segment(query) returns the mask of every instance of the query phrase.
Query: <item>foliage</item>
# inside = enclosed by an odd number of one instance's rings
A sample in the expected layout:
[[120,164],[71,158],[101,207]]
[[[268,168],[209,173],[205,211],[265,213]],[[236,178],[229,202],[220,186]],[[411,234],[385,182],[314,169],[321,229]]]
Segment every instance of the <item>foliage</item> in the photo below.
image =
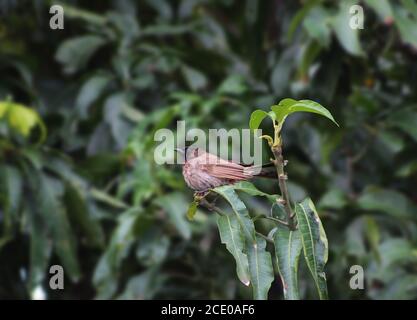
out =
[[[321,252],[320,260],[296,268],[301,246],[306,240],[305,235],[277,230],[268,236],[293,255],[287,260],[280,259],[273,246],[252,232],[246,213],[253,217],[269,215],[281,219],[282,207],[270,204],[269,197],[255,197],[241,189],[219,190],[231,197],[238,192],[244,207],[238,207],[230,223],[233,232],[236,222],[244,221],[257,245],[244,252],[241,248],[243,239],[234,248],[224,230],[226,222],[209,211],[197,207],[191,223],[185,216],[193,195],[183,183],[180,168],[172,166],[157,166],[153,157],[155,130],[167,127],[176,130],[175,120],[186,120],[188,128],[246,128],[249,116],[255,109],[277,104],[285,96],[319,102],[328,107],[341,127],[337,129],[318,119],[311,125],[309,113],[298,112],[286,119],[282,136],[284,155],[288,159],[289,195],[309,212],[317,212],[306,202],[300,202],[308,196],[314,200],[329,243],[326,274],[329,297],[333,299],[416,299],[417,195],[415,189],[417,167],[415,153],[417,140],[416,65],[417,14],[415,1],[362,1],[366,16],[364,30],[353,30],[348,27],[350,1],[239,1],[235,0],[121,1],[62,1],[65,14],[65,30],[51,30],[48,23],[50,1],[11,1],[0,2],[0,104],[0,242],[0,298],[34,298],[41,287],[51,299],[78,298],[120,298],[137,299],[166,298],[252,298],[252,290],[237,280],[233,256],[246,257],[238,272],[240,281],[249,274],[256,275],[256,258],[273,262],[279,269],[266,262],[254,287],[257,297],[266,298],[265,287],[271,285],[267,298],[316,298],[326,249],[319,226],[313,238],[314,248]],[[65,269],[65,288],[63,292],[48,289],[48,267],[60,263]],[[364,266],[366,290],[350,290],[348,278],[351,265]],[[266,219],[254,219],[253,226],[263,234],[275,227],[275,223]],[[278,193],[276,183],[255,180],[256,188],[267,194]],[[12,104],[21,114],[12,120],[1,111]],[[267,136],[275,134],[263,121],[256,120]],[[227,201],[220,201],[218,206],[227,211]],[[284,296],[279,274],[287,285]]]

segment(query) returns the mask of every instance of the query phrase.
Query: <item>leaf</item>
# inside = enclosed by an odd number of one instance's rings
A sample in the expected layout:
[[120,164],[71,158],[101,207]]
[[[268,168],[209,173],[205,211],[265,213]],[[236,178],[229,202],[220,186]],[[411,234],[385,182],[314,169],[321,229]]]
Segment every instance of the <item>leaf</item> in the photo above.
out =
[[249,269],[253,290],[253,295],[254,299],[259,300],[266,300],[268,297],[268,292],[274,277],[272,262],[270,253],[266,249],[266,241],[262,238],[256,235],[256,243],[247,243],[248,255]]
[[291,21],[287,34],[287,37],[289,41],[291,41],[296,30],[298,26],[305,18],[312,8],[313,8],[321,1],[319,0],[308,0],[297,13]]
[[223,81],[219,87],[218,91],[220,94],[239,95],[240,95],[247,91],[247,87],[245,84],[243,77],[235,75],[231,75]]
[[76,106],[79,111],[81,118],[85,119],[88,114],[88,109],[93,102],[102,94],[109,83],[111,79],[109,76],[103,75],[95,75],[87,80],[82,86],[76,100]]
[[249,127],[251,130],[255,130],[258,129],[261,123],[266,116],[268,116],[268,113],[262,110],[254,110],[256,111],[252,112],[251,117],[250,115]]
[[300,230],[303,245],[304,255],[306,262],[315,282],[320,299],[328,299],[326,279],[324,268],[328,258],[328,241],[322,225],[313,203],[308,197],[303,202],[296,204],[295,210],[297,218],[299,232]]
[[29,219],[29,226],[31,234],[30,243],[30,256],[29,279],[28,287],[30,292],[39,285],[41,285],[44,280],[47,273],[48,262],[51,254],[52,244],[48,236],[47,224],[43,223],[41,215],[38,212],[30,210],[28,215]]
[[375,10],[379,17],[384,21],[389,21],[389,19],[392,19],[393,15],[392,9],[390,4],[388,0],[365,0],[365,4]]
[[242,182],[235,183],[229,186],[235,190],[241,191],[253,196],[262,196],[267,198],[270,202],[275,203],[278,196],[276,195],[271,195],[263,192],[256,188],[251,182],[247,181],[240,181]]
[[417,141],[417,125],[416,127],[417,119],[417,113],[416,111],[407,109],[408,110],[401,110],[390,115],[387,121],[388,124],[393,127],[397,128],[401,130],[410,136],[416,141]]
[[183,65],[185,66],[182,66],[181,70],[188,85],[193,91],[197,91],[206,87],[208,82],[206,76],[201,72],[189,66]]
[[349,53],[353,55],[360,56],[364,55],[359,39],[359,34],[358,29],[352,29],[350,26],[350,21],[351,17],[349,9],[354,3],[350,1],[344,1],[339,4],[339,11],[337,15],[331,18],[330,23],[335,34],[339,42],[344,49]]
[[68,74],[72,74],[76,72],[85,67],[88,62],[94,53],[101,47],[106,43],[106,39],[100,36],[94,35],[85,35],[83,36],[75,37],[64,41],[59,47],[56,53],[55,57],[57,61],[61,63],[64,67],[64,72]]
[[395,23],[400,33],[402,40],[407,43],[411,44],[415,48],[417,48],[417,20],[416,22],[417,17],[409,17],[409,11],[399,6],[394,7],[394,17]]
[[242,233],[241,227],[237,218],[233,215],[229,215],[221,216],[219,215],[217,219],[217,223],[220,235],[221,242],[226,245],[227,250],[232,254],[236,262],[236,271],[240,281],[247,287],[250,283],[250,279],[248,263],[248,259],[245,253],[245,239]]
[[98,297],[104,299],[108,299],[113,296],[117,289],[117,272],[122,262],[129,253],[136,236],[135,227],[138,223],[139,219],[143,216],[143,212],[141,208],[137,207],[133,207],[122,213],[118,218],[118,223],[111,236],[110,242],[106,250],[100,259],[94,271],[93,280],[94,285],[97,289]]
[[179,193],[172,193],[158,198],[155,202],[156,204],[165,209],[166,212],[171,221],[174,225],[183,238],[190,239],[191,235],[191,231],[189,222],[185,218],[187,210],[186,201],[183,195]]
[[255,243],[255,229],[254,224],[252,220],[244,203],[241,201],[231,185],[227,185],[225,186],[218,187],[212,190],[219,194],[231,205],[236,217],[240,224],[244,233],[246,239],[250,242]]
[[331,40],[331,31],[328,23],[329,13],[326,9],[321,6],[316,6],[318,7],[313,8],[306,18],[304,19],[303,24],[305,31],[309,34],[311,38],[316,39],[320,46],[328,48]]
[[403,194],[397,191],[388,189],[384,189],[379,187],[374,186],[370,186],[365,189],[361,195],[358,200],[358,205],[361,209],[366,210],[379,211],[394,217],[402,219],[416,219],[417,215],[417,206]]
[[75,224],[80,227],[87,239],[87,243],[94,246],[101,247],[104,245],[104,234],[101,226],[98,220],[92,217],[90,212],[88,209],[85,197],[85,190],[83,190],[74,185],[67,183],[64,197],[68,210],[68,214],[70,218]]
[[36,111],[30,108],[23,105],[11,102],[0,102],[0,119],[6,116],[9,126],[25,137],[28,137],[32,129],[38,126],[41,131],[41,135],[38,141],[42,142],[46,137],[46,129],[45,125],[39,115]]
[[283,287],[284,296],[286,300],[300,300],[298,284],[298,272],[299,258],[303,247],[301,237],[299,230],[291,231],[286,227],[279,225],[274,235],[275,255],[277,260],[277,264]]
[[194,200],[190,205],[187,211],[186,217],[187,215],[188,220],[190,220],[190,221],[194,219],[195,214],[197,210],[198,205],[198,201]]
[[288,98],[280,101],[278,104],[271,107],[271,110],[275,113],[278,123],[282,123],[286,118],[289,115],[295,112],[309,112],[318,114],[323,116],[329,119],[333,122],[339,127],[338,123],[334,119],[330,112],[324,107],[318,103],[310,100],[299,100],[299,101],[292,99]]
[[43,222],[48,224],[54,241],[53,240],[54,249],[59,257],[64,267],[67,274],[76,282],[80,276],[80,268],[77,257],[76,248],[76,242],[69,223],[67,213],[62,202],[62,192],[63,188],[60,181],[58,181],[41,174],[39,177],[39,184],[35,190],[38,202],[38,208],[39,212],[42,216]]

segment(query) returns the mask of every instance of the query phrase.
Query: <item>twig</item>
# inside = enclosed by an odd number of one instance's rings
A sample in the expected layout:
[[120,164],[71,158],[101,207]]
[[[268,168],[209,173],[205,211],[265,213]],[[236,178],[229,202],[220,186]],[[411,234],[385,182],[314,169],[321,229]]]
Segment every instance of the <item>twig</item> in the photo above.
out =
[[267,241],[269,243],[274,244],[274,241],[270,238],[261,233],[256,231],[256,235],[260,236],[261,237]]
[[274,155],[275,159],[272,161],[275,165],[278,177],[280,192],[281,190],[282,199],[281,203],[283,204],[287,217],[287,223],[290,230],[295,230],[296,228],[294,218],[295,215],[292,209],[289,196],[287,185],[286,183],[287,177],[284,170],[284,160],[282,154],[282,147],[280,143],[278,143],[271,146],[271,150]]

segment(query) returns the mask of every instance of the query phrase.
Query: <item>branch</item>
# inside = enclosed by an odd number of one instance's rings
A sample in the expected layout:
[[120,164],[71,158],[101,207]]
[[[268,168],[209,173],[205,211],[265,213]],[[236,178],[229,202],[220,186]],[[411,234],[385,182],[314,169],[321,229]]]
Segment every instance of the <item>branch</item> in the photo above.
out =
[[275,159],[272,161],[276,168],[279,183],[279,187],[281,192],[282,197],[281,202],[284,207],[287,216],[287,220],[288,226],[290,230],[295,230],[296,228],[294,219],[295,215],[292,209],[289,196],[286,180],[287,180],[287,176],[284,170],[284,160],[282,154],[282,148],[281,144],[275,144],[271,146],[271,150],[274,155]]

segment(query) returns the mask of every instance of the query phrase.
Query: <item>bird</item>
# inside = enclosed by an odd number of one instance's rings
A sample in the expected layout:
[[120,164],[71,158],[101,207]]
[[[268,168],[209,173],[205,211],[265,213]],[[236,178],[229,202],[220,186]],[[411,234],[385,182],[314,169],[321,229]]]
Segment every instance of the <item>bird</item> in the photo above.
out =
[[186,183],[191,189],[199,193],[203,193],[217,187],[236,183],[236,182],[249,180],[255,177],[265,177],[269,178],[276,177],[276,173],[267,168],[274,166],[271,164],[264,165],[260,171],[255,169],[260,169],[252,165],[245,165],[223,159],[196,147],[186,147],[184,148],[177,148],[174,150],[184,155],[185,164],[183,164],[182,171],[183,176]]

